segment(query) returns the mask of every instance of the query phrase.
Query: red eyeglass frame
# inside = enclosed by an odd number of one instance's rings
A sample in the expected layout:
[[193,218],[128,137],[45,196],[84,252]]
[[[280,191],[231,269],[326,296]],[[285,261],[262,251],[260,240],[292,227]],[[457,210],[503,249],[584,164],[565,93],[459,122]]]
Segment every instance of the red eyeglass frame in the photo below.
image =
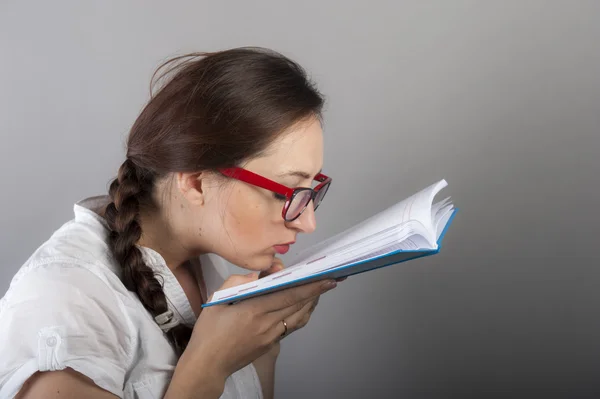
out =
[[[300,217],[310,202],[314,200],[321,189],[331,183],[332,178],[320,173],[313,178],[320,183],[314,188],[303,187],[291,188],[271,180],[248,170],[238,167],[232,167],[230,168],[223,168],[218,170],[225,176],[239,180],[268,190],[286,197],[286,201],[282,210],[282,217],[289,222],[294,220]],[[285,216],[294,198],[300,191],[312,191],[311,198],[297,216],[292,219],[286,219]],[[316,208],[321,204],[317,204]]]

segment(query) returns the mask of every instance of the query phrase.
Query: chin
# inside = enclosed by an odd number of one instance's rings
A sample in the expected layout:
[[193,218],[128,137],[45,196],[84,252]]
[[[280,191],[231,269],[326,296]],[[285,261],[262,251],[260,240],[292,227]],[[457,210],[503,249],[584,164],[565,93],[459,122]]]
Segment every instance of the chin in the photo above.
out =
[[260,256],[260,258],[257,257],[255,264],[256,266],[256,270],[259,271],[265,271],[269,269],[273,264],[274,259],[274,255],[272,254],[268,254],[266,255]]
[[233,263],[244,269],[260,272],[268,270],[272,266],[275,255],[271,254],[259,255],[253,256],[250,262],[245,262],[240,259],[240,262]]

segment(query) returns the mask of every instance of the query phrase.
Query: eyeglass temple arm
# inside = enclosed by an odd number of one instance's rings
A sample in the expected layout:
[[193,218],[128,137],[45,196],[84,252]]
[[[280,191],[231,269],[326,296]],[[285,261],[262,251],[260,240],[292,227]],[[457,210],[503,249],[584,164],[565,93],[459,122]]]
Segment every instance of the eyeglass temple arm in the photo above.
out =
[[247,170],[239,168],[229,168],[221,169],[222,173],[230,177],[249,183],[285,196],[289,198],[293,195],[294,190],[287,187],[264,177]]

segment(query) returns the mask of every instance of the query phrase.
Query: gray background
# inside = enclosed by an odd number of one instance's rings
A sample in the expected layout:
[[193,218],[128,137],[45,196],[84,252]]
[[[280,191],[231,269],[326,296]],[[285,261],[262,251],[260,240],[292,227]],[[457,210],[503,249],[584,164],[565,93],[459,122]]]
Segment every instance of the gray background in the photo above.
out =
[[323,299],[308,327],[286,339],[277,370],[276,395],[285,398],[360,398],[383,397],[424,398],[583,398],[600,396],[600,279],[598,254],[600,185],[600,1],[303,1],[200,2],[196,1],[1,1],[0,6],[0,171],[2,182],[0,201],[0,292],[5,292],[13,274],[39,244],[72,215],[73,201],[104,192],[122,160],[126,133],[146,100],[150,75],[162,59],[188,51],[213,50],[242,45],[260,45],[280,50],[305,66],[327,96],[325,170],[336,182],[319,211],[317,232],[300,240],[298,250],[348,226],[444,177],[450,184],[443,194],[450,194],[460,209],[439,255],[351,278]]

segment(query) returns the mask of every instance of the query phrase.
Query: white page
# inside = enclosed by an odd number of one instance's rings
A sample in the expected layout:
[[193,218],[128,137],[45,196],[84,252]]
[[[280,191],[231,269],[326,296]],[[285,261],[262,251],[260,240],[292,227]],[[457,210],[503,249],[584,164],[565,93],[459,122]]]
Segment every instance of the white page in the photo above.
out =
[[451,203],[451,197],[446,197],[446,198],[440,201],[433,204],[431,210],[431,221],[432,219],[434,225],[440,217],[439,213],[441,209],[445,207],[446,205]]
[[350,263],[354,263],[358,259],[367,259],[382,255],[382,250],[394,246],[401,247],[407,249],[412,248],[412,242],[402,243],[411,237],[415,232],[410,221],[403,225],[399,226],[393,230],[394,234],[385,238],[373,242],[366,246],[361,245],[357,246],[349,246],[352,248],[339,254],[328,254],[307,262],[301,262],[302,275],[314,274],[330,268]]
[[440,240],[439,239],[444,229],[448,223],[452,215],[455,210],[453,206],[451,205],[447,205],[447,210],[443,213],[438,221],[437,220],[436,227],[436,240]]
[[[297,256],[292,264],[297,264],[307,260],[317,258],[332,251],[337,248],[353,243],[358,243],[363,238],[394,226],[399,225],[409,220],[418,220],[422,222],[425,228],[432,229],[431,208],[433,199],[438,192],[448,185],[445,180],[441,180],[417,193],[356,225],[322,242],[307,249]],[[431,241],[435,241],[431,236],[427,238]]]
[[[365,262],[359,262],[356,264],[345,266],[341,266],[320,272],[313,275],[296,278],[289,280],[286,284],[282,284],[277,287],[275,286],[281,283],[273,284],[266,289],[271,288],[272,292],[293,287],[304,284],[324,278],[337,278],[364,272],[388,265],[394,264],[426,255],[432,251],[399,251],[387,256],[381,257]],[[224,300],[229,300],[229,302],[236,302],[241,295],[246,299],[265,293],[258,289],[256,290],[247,290],[238,294],[234,293],[226,296],[220,296],[216,294],[210,304]],[[323,276],[322,273],[327,273],[327,277]],[[386,252],[392,248],[387,248]]]
[[383,245],[382,245],[374,251],[368,253],[362,256],[357,257],[345,262],[335,265],[309,269],[301,275],[307,276],[319,273],[326,270],[340,268],[347,265],[363,261],[367,261],[375,258],[388,255],[393,252],[398,251],[415,251],[424,249],[423,245],[427,245],[427,241],[421,235],[409,235],[401,241],[397,241]]
[[285,274],[286,278],[282,281],[320,272],[327,269],[341,265],[355,262],[358,259],[367,259],[383,254],[381,251],[392,246],[398,249],[410,250],[421,249],[433,249],[437,248],[437,243],[434,248],[429,248],[427,241],[423,238],[419,236],[414,236],[416,223],[413,220],[374,235],[360,245],[348,245],[330,253],[310,260],[292,265],[284,270],[261,279],[259,284],[259,288],[273,280],[280,280],[280,274]]

